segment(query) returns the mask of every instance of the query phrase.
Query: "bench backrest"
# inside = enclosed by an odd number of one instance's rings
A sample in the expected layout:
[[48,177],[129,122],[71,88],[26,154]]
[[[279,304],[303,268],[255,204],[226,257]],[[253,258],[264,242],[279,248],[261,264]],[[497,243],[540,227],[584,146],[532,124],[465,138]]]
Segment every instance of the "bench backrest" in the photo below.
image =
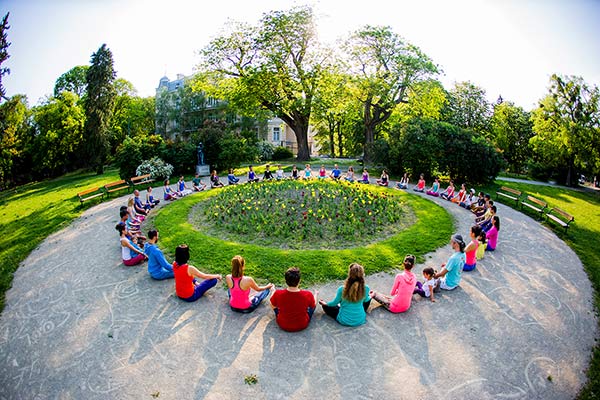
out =
[[151,177],[151,174],[147,174],[143,175],[134,177],[133,176],[130,180],[133,182],[141,181],[152,178]]
[[106,188],[111,188],[117,186],[123,185],[127,185],[126,181],[124,180],[119,180],[121,181],[112,182],[105,185]]
[[565,218],[566,221],[570,221],[569,222],[574,220],[574,217],[569,214],[566,212],[558,208],[554,208],[550,210],[550,213],[553,213],[559,217]]
[[547,207],[547,203],[543,201],[531,196],[527,196],[527,201],[533,203],[534,203],[542,207],[543,208]]
[[94,187],[78,193],[76,194],[80,197],[82,197],[89,194],[96,192],[100,190],[98,187]]
[[523,193],[522,192],[515,189],[510,188],[502,186],[499,190],[504,191],[515,194],[515,195],[519,196]]

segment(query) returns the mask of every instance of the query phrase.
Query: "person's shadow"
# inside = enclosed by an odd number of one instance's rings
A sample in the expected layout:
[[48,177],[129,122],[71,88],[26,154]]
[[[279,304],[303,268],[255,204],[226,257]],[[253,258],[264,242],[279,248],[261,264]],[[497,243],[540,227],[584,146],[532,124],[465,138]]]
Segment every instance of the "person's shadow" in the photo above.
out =
[[239,354],[245,343],[255,330],[260,322],[262,315],[255,316],[251,314],[237,314],[232,311],[218,310],[214,322],[212,322],[212,330],[204,331],[204,339],[202,343],[204,350],[203,354],[201,358],[206,367],[203,374],[197,381],[193,392],[196,393],[195,398],[202,399],[208,394],[218,378],[221,369],[230,367]]

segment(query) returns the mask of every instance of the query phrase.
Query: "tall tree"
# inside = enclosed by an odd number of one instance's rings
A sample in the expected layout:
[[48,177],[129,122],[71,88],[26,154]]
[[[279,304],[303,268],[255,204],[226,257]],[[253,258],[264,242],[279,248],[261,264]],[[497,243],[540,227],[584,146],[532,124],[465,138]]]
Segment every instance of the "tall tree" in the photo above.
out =
[[315,31],[313,12],[310,7],[297,7],[287,11],[274,11],[264,14],[258,26],[251,26],[239,24],[233,26],[230,33],[212,40],[208,46],[202,50],[203,61],[200,66],[200,71],[210,73],[205,75],[213,85],[203,86],[213,97],[226,99],[232,106],[244,114],[251,115],[262,108],[271,111],[280,118],[294,131],[298,145],[298,160],[309,160],[310,150],[308,144],[308,131],[311,114],[313,110],[313,102],[319,83],[323,66],[327,59],[319,50]]
[[109,135],[116,94],[114,83],[116,75],[113,66],[112,52],[103,44],[91,58],[91,65],[86,74],[87,86],[87,100],[85,104],[85,112],[86,116],[84,146],[85,163],[89,166],[94,168],[98,174],[103,174],[104,164],[107,158],[109,147]]
[[56,176],[72,170],[76,167],[76,155],[82,141],[85,118],[85,114],[77,95],[69,91],[64,91],[57,97],[52,97],[44,104],[33,109],[36,134],[32,151],[34,172],[40,176],[49,177]]
[[369,146],[373,143],[382,124],[387,121],[398,104],[407,102],[409,89],[418,82],[438,73],[438,69],[431,59],[417,47],[407,42],[388,27],[380,27],[366,26],[352,34],[345,46],[350,57],[349,62],[353,73],[357,76],[356,85],[356,94],[363,106],[362,116],[364,128],[365,142],[365,158],[369,158]]
[[575,185],[577,181],[575,173],[576,168],[596,173],[600,171],[600,89],[596,86],[590,86],[581,77],[571,76],[561,76],[554,74],[550,79],[549,94],[540,101],[539,107],[532,111],[533,130],[535,134],[530,141],[537,156],[550,166],[567,168],[566,185]]
[[[321,81],[321,87],[315,97],[314,106],[314,116],[313,121],[318,131],[317,138],[320,139],[321,148],[329,150],[329,154],[333,157],[343,157],[344,152],[343,143],[343,130],[344,122],[351,111],[353,98],[349,89],[350,76],[339,71],[329,70],[324,72]],[[336,153],[336,141],[338,150]]]
[[80,99],[83,98],[87,90],[87,79],[86,77],[89,66],[76,66],[63,74],[56,80],[54,88],[54,96],[58,97],[62,91],[70,91],[78,95]]
[[503,102],[494,106],[494,113],[491,120],[491,138],[497,147],[501,152],[509,168],[512,172],[521,173],[526,165],[531,156],[531,149],[529,141],[533,134],[530,114],[519,107],[510,102]]
[[489,130],[489,124],[491,116],[491,106],[486,98],[486,91],[482,88],[468,81],[464,82],[457,82],[448,94],[448,101],[444,119],[445,121],[462,128],[470,129],[481,134],[486,134]]
[[0,105],[0,185],[4,188],[15,183],[16,179],[14,172],[18,159],[22,157],[24,151],[27,145],[27,134],[30,129],[29,122],[29,118],[30,112],[27,105],[27,98],[23,95],[14,95],[7,101]]
[[8,53],[8,47],[12,44],[8,41],[7,32],[10,28],[8,21],[9,13],[7,12],[0,23],[0,103],[4,99],[8,99],[4,96],[6,96],[5,89],[2,83],[2,77],[6,74],[10,74],[10,69],[6,67],[2,67],[2,65],[10,56]]

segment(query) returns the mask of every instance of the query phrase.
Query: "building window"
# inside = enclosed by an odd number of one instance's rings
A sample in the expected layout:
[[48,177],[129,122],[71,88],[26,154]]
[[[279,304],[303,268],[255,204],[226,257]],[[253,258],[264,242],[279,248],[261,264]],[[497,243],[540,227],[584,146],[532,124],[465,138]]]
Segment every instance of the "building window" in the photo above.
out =
[[280,127],[273,127],[273,142],[279,142],[280,140]]

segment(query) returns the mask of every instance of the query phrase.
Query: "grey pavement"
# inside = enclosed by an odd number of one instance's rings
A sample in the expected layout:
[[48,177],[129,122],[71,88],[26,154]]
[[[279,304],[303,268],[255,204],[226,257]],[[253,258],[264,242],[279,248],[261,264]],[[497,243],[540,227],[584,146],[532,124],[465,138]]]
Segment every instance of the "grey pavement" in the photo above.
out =
[[[597,322],[593,309],[591,285],[576,254],[550,230],[511,208],[497,205],[502,224],[496,253],[488,252],[475,271],[464,273],[460,288],[438,295],[436,304],[414,295],[412,308],[404,314],[393,314],[372,305],[366,324],[356,328],[343,327],[317,310],[309,327],[298,334],[279,331],[269,306],[263,305],[249,316],[232,313],[227,305],[227,293],[220,284],[195,303],[182,302],[174,294],[173,281],[152,281],[145,266],[126,267],[121,263],[116,224],[123,197],[94,206],[66,228],[46,239],[18,268],[0,320],[0,399],[225,399],[234,398],[295,399],[312,398],[345,399],[573,399],[586,380],[585,372],[597,334]],[[447,201],[430,198],[454,215],[457,232],[466,237],[473,214]],[[427,256],[427,262],[416,267],[417,277],[424,266],[438,266],[452,254],[448,244]],[[366,278],[371,289],[388,292],[391,286],[394,274],[379,273]],[[331,300],[340,281],[316,287],[322,298]],[[257,384],[245,385],[244,376],[257,375]]]

